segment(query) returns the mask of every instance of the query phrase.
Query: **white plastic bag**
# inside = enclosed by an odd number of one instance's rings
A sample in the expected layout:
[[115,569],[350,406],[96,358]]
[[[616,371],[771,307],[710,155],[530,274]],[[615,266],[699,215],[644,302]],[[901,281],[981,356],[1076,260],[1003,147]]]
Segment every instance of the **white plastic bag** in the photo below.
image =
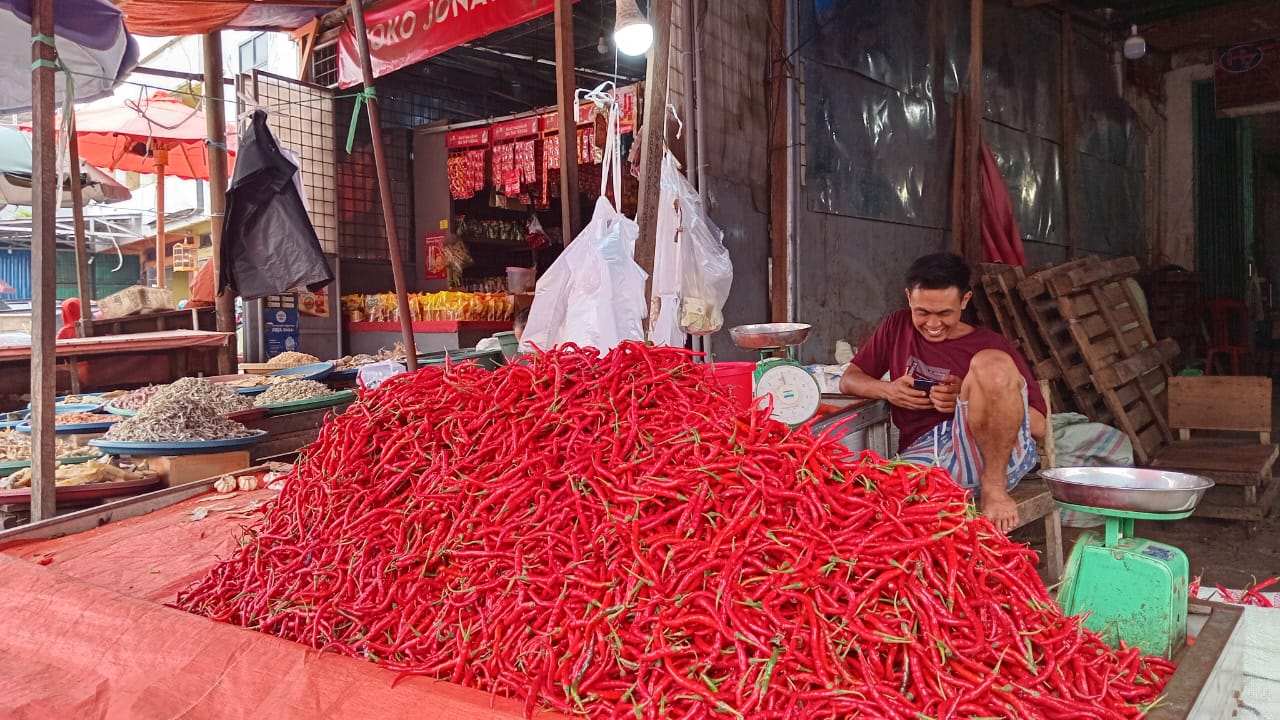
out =
[[[621,176],[617,134],[617,107],[610,111],[600,197],[597,201],[591,221],[537,282],[528,321],[521,339],[521,350],[527,352],[536,347],[543,349],[570,342],[607,351],[625,340],[644,340],[645,296],[646,273],[634,260],[634,249],[639,233],[638,225],[619,211]],[[613,180],[615,204],[611,204],[605,193],[610,176]]]
[[681,172],[673,156],[666,152],[663,163],[658,213],[654,273],[651,301],[652,315],[649,339],[656,344],[683,345],[686,333],[697,335],[711,335],[723,326],[723,310],[732,282],[732,264],[720,230],[706,215],[701,196]]

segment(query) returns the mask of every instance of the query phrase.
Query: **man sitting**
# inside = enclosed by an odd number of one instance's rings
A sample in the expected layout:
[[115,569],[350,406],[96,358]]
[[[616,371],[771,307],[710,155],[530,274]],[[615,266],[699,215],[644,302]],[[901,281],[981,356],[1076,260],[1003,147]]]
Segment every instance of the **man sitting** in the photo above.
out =
[[[1036,440],[1044,437],[1046,404],[1024,358],[1005,338],[995,332],[965,323],[960,316],[972,298],[969,267],[956,254],[940,253],[921,257],[912,264],[906,278],[907,308],[890,314],[860,349],[840,381],[842,393],[885,400],[892,404],[892,418],[900,432],[899,459],[922,464],[935,464],[947,470],[956,482],[976,493],[983,513],[1004,533],[1018,526],[1017,510],[1009,492],[1037,462]],[[888,372],[890,381],[880,380]]]

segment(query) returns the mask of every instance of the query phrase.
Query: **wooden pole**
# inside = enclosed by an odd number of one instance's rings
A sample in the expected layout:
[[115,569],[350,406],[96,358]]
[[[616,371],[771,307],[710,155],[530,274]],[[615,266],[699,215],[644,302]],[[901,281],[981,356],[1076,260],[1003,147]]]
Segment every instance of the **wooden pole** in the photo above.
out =
[[211,237],[215,303],[216,331],[229,334],[227,349],[219,358],[218,365],[220,374],[234,373],[237,368],[237,342],[235,334],[235,298],[221,283],[220,267],[228,172],[228,156],[226,144],[226,135],[221,34],[217,31],[205,34],[203,39],[205,108],[209,177],[210,205],[210,233]]
[[1067,250],[1067,259],[1073,259],[1077,253],[1077,225],[1074,219],[1078,202],[1074,192],[1077,172],[1075,108],[1072,91],[1072,72],[1074,37],[1073,20],[1070,12],[1061,13],[1060,88],[1060,114],[1062,161],[1063,174],[1062,179],[1065,215],[1063,225]]
[[966,140],[964,161],[965,193],[964,202],[966,211],[963,246],[965,259],[973,266],[984,260],[981,224],[982,212],[981,187],[981,147],[983,110],[984,106],[982,77],[984,0],[970,0],[970,53],[968,63],[969,88],[965,126]]
[[156,261],[156,287],[165,288],[165,229],[165,162],[167,158],[167,151],[160,149],[155,151],[157,160],[155,164],[157,177],[156,182],[156,232],[155,239]]
[[576,236],[581,226],[580,196],[578,189],[577,146],[575,100],[576,82],[573,18],[573,0],[556,0],[554,10],[558,123],[560,143],[560,186],[562,237],[566,246]]
[[[83,192],[80,170],[80,158],[75,123],[75,116],[73,111],[69,118],[69,127],[65,128],[68,142],[73,221],[75,240],[75,249],[77,292],[81,305],[81,318],[78,324],[79,334],[82,338],[92,335],[92,313],[91,306],[92,296],[85,225]],[[77,377],[76,366],[73,362],[71,366],[73,377]]]
[[770,0],[769,46],[771,57],[771,69],[768,81],[769,112],[768,121],[770,126],[768,176],[770,192],[769,222],[770,226],[770,279],[769,283],[770,317],[773,322],[784,322],[788,320],[789,300],[788,294],[789,252],[789,204],[791,176],[789,157],[790,98],[787,89],[788,60],[786,43],[787,13],[788,0]]
[[641,158],[637,220],[639,235],[636,246],[635,261],[651,276],[646,285],[646,299],[652,282],[656,243],[656,226],[660,187],[661,168],[664,152],[664,135],[667,97],[672,5],[671,0],[652,0],[649,7],[649,21],[653,29],[653,44],[648,57],[645,85],[645,100],[643,122],[639,130],[641,146]]
[[[380,124],[379,104],[376,95],[367,98],[366,103],[385,230],[398,305],[400,320],[408,370],[413,372],[417,367],[416,347],[412,327],[412,318],[408,302],[402,257],[395,220],[395,212]],[[368,39],[361,0],[349,0],[349,4],[361,66],[363,86],[368,89],[374,88],[374,79],[369,52]]]
[[57,57],[55,48],[35,38],[54,36],[54,0],[34,0],[31,4],[32,110],[33,185],[32,238],[31,419],[32,430],[31,447],[33,477],[30,514],[33,522],[53,517],[55,510],[54,406],[56,391],[56,331],[54,319],[56,296],[56,212],[58,205],[54,103],[56,78],[53,64]]

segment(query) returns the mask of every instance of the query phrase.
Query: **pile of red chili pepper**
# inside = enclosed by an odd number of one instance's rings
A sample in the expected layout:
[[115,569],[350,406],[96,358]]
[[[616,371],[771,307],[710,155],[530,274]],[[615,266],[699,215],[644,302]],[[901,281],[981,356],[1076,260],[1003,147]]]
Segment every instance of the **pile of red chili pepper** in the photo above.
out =
[[[1262,593],[1280,583],[1280,577],[1269,577],[1250,586],[1238,592],[1234,592],[1218,584],[1214,585],[1218,596],[1209,598],[1214,600],[1241,605],[1269,608],[1274,608],[1275,604]],[[1189,585],[1189,596],[1195,598],[1199,596],[1201,585],[1201,579],[1198,575]]]
[[834,439],[768,421],[766,409],[740,410],[686,351],[625,343],[607,356],[567,346],[491,372],[470,364],[431,367],[390,379],[327,423],[236,553],[179,596],[180,608],[376,663],[398,672],[432,676],[523,700],[529,713],[541,707],[594,717],[881,718],[1131,718],[1156,701],[1173,667],[1169,662],[1109,647],[1054,605],[1035,571],[1035,552],[999,534],[944,472],[849,453]]

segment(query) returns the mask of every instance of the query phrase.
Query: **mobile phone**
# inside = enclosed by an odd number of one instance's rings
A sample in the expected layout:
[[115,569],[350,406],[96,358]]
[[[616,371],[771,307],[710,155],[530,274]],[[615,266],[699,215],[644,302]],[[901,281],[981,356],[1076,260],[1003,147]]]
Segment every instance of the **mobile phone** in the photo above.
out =
[[925,392],[926,395],[930,394],[932,387],[937,384],[937,381],[927,379],[917,378],[913,380],[913,386],[916,390]]

